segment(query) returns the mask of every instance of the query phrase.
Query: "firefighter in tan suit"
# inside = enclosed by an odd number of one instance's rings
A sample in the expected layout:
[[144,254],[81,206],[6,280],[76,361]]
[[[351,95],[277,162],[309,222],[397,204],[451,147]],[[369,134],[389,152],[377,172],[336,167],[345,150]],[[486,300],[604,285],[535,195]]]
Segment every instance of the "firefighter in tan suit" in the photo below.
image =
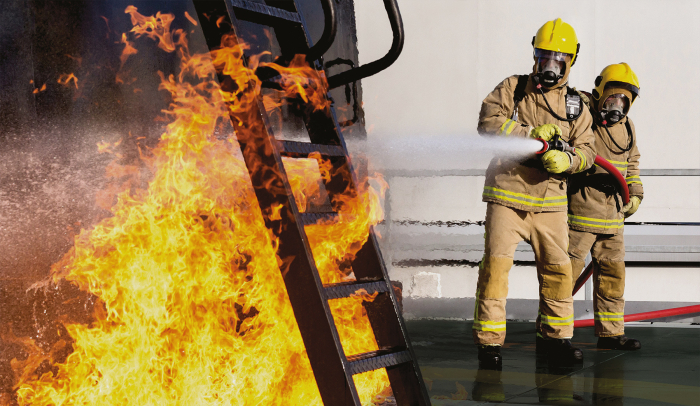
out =
[[581,351],[571,346],[569,339],[573,336],[573,308],[571,266],[567,251],[568,239],[567,214],[567,176],[590,168],[594,160],[592,118],[578,94],[567,86],[568,77],[577,55],[579,46],[575,32],[570,25],[559,19],[545,23],[533,39],[535,65],[532,74],[509,77],[499,84],[483,101],[479,117],[478,130],[481,135],[543,138],[546,142],[556,135],[575,148],[575,153],[549,150],[540,158],[534,156],[526,160],[498,157],[494,158],[487,169],[483,198],[487,205],[485,228],[485,255],[479,267],[473,333],[474,340],[479,348],[479,360],[484,367],[501,367],[500,347],[504,342],[506,330],[506,300],[508,289],[508,276],[517,244],[523,240],[531,244],[535,254],[540,290],[540,313],[537,324],[538,334],[544,343],[540,347],[545,348],[550,355],[565,361],[578,361],[582,359]]
[[598,348],[633,350],[641,348],[640,341],[624,337],[624,289],[625,275],[623,225],[624,219],[636,212],[644,194],[638,168],[640,155],[636,143],[635,128],[627,114],[631,105],[639,95],[640,89],[637,77],[626,62],[607,66],[597,78],[590,102],[591,112],[595,119],[594,130],[597,153],[615,166],[626,178],[631,198],[627,205],[623,205],[615,187],[615,180],[601,168],[596,167],[570,178],[569,190],[569,250],[573,271],[573,282],[577,279],[584,267],[584,259],[590,250],[597,267],[594,276],[594,308],[595,334],[599,337]]

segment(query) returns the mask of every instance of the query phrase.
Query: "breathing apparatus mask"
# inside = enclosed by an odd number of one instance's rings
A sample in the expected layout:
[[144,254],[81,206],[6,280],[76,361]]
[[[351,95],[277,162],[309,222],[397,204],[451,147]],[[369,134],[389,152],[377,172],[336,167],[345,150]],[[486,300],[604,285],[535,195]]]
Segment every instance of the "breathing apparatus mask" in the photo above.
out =
[[536,60],[536,70],[535,79],[538,84],[542,84],[542,86],[549,88],[556,86],[566,75],[568,66],[572,55],[564,53],[535,48],[534,51],[534,56]]
[[628,98],[626,95],[619,93],[615,93],[606,98],[600,112],[601,121],[614,124],[622,120],[629,110],[630,103]]

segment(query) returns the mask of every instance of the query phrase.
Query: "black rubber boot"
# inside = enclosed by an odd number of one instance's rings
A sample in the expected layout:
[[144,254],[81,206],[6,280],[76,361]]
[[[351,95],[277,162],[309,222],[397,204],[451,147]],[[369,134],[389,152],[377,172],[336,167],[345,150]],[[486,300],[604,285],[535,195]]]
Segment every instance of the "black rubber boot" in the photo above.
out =
[[545,339],[538,335],[537,337],[536,335],[536,354],[541,355],[546,355],[546,354],[548,350],[547,344]]
[[641,344],[639,340],[629,338],[624,335],[609,337],[598,337],[597,348],[604,349],[622,350],[631,351],[637,350],[641,349]]
[[546,353],[550,361],[560,364],[564,364],[564,365],[584,362],[583,361],[583,354],[581,350],[573,346],[570,340],[566,339],[543,339],[537,336],[538,340],[537,353]]
[[501,370],[502,366],[502,358],[500,350],[502,348],[499,346],[485,345],[478,345],[478,352],[479,368],[487,370]]

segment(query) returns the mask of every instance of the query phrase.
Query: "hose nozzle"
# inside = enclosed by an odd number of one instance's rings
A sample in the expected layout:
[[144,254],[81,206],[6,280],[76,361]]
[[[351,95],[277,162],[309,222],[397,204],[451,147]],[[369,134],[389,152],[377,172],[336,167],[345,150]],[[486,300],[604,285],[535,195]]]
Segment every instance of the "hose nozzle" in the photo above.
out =
[[573,154],[575,152],[575,148],[571,146],[566,142],[562,141],[558,135],[554,137],[549,141],[539,138],[534,138],[539,141],[543,144],[543,148],[535,153],[536,155],[540,155],[550,150],[556,150],[564,152],[568,152]]
[[541,138],[535,138],[535,140],[540,141],[542,144],[542,148],[534,154],[538,155],[541,155],[548,151],[550,148],[550,146],[548,142]]

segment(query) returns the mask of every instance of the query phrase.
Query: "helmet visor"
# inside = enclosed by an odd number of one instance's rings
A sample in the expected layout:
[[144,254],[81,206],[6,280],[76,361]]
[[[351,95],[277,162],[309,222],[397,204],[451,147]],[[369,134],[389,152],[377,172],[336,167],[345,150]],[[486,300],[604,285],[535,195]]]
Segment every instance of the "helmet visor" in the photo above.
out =
[[542,73],[549,71],[553,72],[557,76],[563,76],[566,70],[567,65],[571,60],[571,55],[569,54],[535,48],[534,53],[537,63],[537,72]]
[[626,115],[629,109],[630,105],[629,99],[626,95],[617,93],[609,96],[605,101],[603,105],[603,111],[618,111],[624,115]]
[[547,50],[542,49],[538,48],[534,48],[534,53],[535,57],[539,59],[549,59],[563,62],[567,62],[571,60],[572,56],[571,54],[564,53]]
[[633,96],[633,99],[639,96],[640,94],[640,88],[637,87],[631,84],[625,82],[615,81],[610,81],[605,84],[605,85],[604,89],[613,88],[618,88],[625,89],[631,92]]

